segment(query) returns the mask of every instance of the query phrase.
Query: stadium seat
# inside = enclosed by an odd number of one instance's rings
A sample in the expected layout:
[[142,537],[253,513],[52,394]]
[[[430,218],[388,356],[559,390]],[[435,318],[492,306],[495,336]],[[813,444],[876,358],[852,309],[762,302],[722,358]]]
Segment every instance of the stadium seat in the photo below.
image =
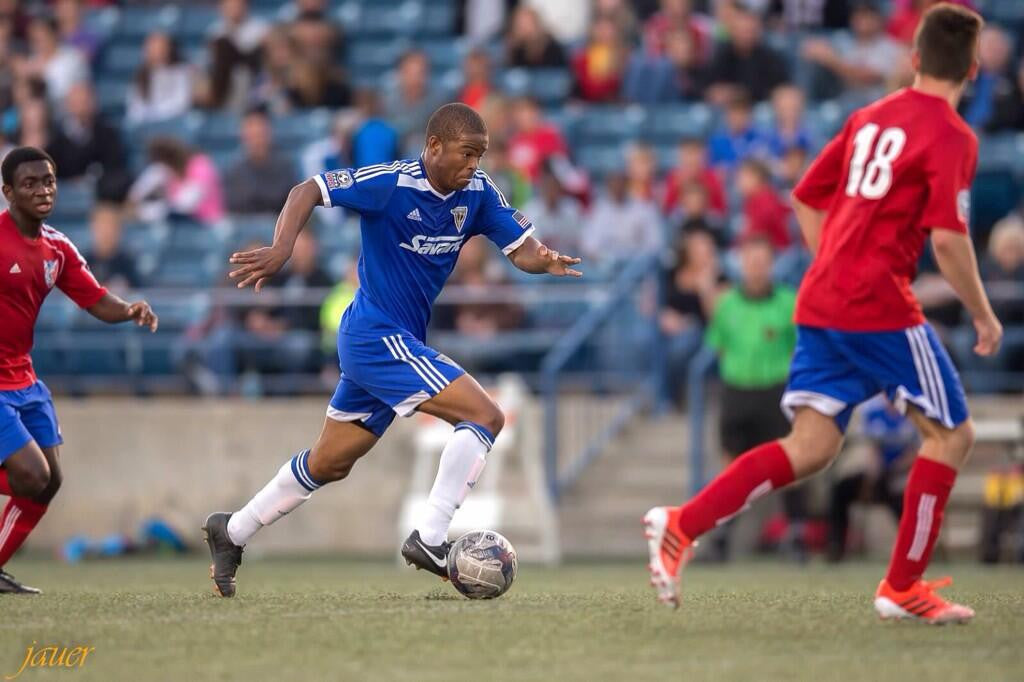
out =
[[126,348],[127,335],[130,331],[129,327],[113,328],[93,331],[76,331],[73,337],[65,337],[70,343],[63,349],[67,359],[68,369],[71,373],[85,375],[115,375],[127,373]]
[[[181,9],[176,6],[170,4],[158,9],[152,7],[127,5],[116,10],[116,22],[114,26],[114,34],[118,37],[140,42],[149,34],[155,31],[169,32],[173,34],[181,18]],[[195,7],[189,7],[188,12],[194,11]]]
[[593,106],[586,109],[581,116],[578,127],[579,137],[586,142],[620,142],[625,140],[634,139],[640,136],[648,120],[647,113],[643,106]]
[[329,110],[322,108],[277,117],[273,119],[272,124],[275,145],[282,149],[301,149],[311,141],[326,136],[330,130],[331,116]]
[[378,75],[392,68],[404,52],[412,48],[412,43],[405,39],[392,39],[368,38],[355,35],[349,45],[348,56],[348,68],[354,80],[358,80],[363,77],[373,77],[372,85]]
[[535,98],[543,105],[553,105],[557,103],[563,103],[570,93],[572,86],[572,80],[569,73],[561,69],[545,69],[529,70],[516,68],[507,70],[500,75],[498,79],[502,89],[510,96],[529,95]]
[[193,4],[185,11],[176,27],[175,36],[184,43],[193,43],[199,41],[204,43],[210,31],[219,21],[219,14],[215,8]]
[[94,203],[94,190],[86,179],[80,180],[63,180],[59,186],[59,197],[54,207],[53,212],[47,222],[52,224],[59,230],[61,225],[76,222],[80,223],[87,220]]
[[126,81],[133,77],[142,63],[143,49],[141,42],[133,39],[128,42],[115,42],[105,47],[100,60],[101,64],[98,71],[106,77],[111,77]]
[[674,145],[684,138],[704,138],[708,133],[712,122],[711,110],[703,104],[675,105],[659,107],[651,111],[649,123],[646,127],[647,132],[646,136],[650,141]]
[[167,251],[157,266],[152,276],[152,284],[157,287],[186,288],[206,288],[213,285],[216,271],[227,269],[218,252],[207,252],[196,250],[176,249]]
[[432,69],[435,73],[446,70],[459,68],[466,53],[465,42],[449,37],[444,38],[423,40],[417,44],[418,48],[424,51],[430,62]]
[[61,296],[48,296],[41,308],[36,327],[37,331],[56,331],[70,328],[77,307],[68,298]]
[[980,245],[986,244],[989,233],[995,223],[1016,207],[1020,196],[1018,182],[1009,168],[993,168],[978,171],[971,193],[971,230],[974,241]]
[[622,148],[618,145],[599,145],[583,146],[577,149],[575,155],[577,164],[596,176],[602,177],[612,172],[622,170],[625,162]]

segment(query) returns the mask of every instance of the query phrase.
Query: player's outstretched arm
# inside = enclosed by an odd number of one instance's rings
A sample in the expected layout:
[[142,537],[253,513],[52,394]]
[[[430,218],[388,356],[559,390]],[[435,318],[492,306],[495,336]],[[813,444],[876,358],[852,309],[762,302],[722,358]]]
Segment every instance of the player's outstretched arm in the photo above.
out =
[[88,312],[101,321],[112,324],[133,320],[140,326],[149,328],[152,333],[158,330],[158,317],[145,300],[130,303],[108,292],[95,304],[87,308]]
[[236,252],[230,257],[229,263],[240,266],[229,273],[229,277],[237,281],[238,288],[243,288],[253,283],[256,293],[260,291],[264,283],[281,269],[291,256],[297,237],[308,221],[314,208],[323,202],[321,191],[313,180],[307,180],[293,187],[280,213],[276,224],[273,245],[244,252]]
[[569,267],[581,263],[581,258],[564,255],[549,248],[533,237],[529,237],[515,250],[508,254],[510,261],[519,269],[532,274],[541,274],[546,273],[557,276],[566,276],[581,277],[582,273]]
[[1001,342],[1003,331],[1002,326],[991,307],[980,278],[974,248],[969,235],[945,229],[932,229],[931,240],[935,259],[942,274],[952,287],[971,316],[977,333],[977,343],[973,350],[979,355],[986,356],[996,353]]

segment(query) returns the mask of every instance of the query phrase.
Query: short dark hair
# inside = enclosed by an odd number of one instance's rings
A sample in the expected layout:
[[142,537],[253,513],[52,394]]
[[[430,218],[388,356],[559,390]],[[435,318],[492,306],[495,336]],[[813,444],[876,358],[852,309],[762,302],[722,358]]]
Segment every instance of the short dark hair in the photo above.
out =
[[920,56],[919,73],[939,79],[959,83],[965,80],[976,58],[976,52],[979,36],[984,23],[977,13],[964,7],[943,2],[930,8],[924,15],[916,31],[914,45]]
[[480,114],[470,107],[464,104],[456,102],[443,105],[433,113],[427,123],[426,138],[436,137],[443,142],[455,140],[462,134],[487,134],[487,128]]
[[0,165],[0,174],[3,184],[8,185],[13,185],[15,172],[20,165],[31,162],[40,161],[45,161],[49,162],[56,173],[56,164],[50,155],[43,150],[35,147],[27,146],[17,147],[8,152]]

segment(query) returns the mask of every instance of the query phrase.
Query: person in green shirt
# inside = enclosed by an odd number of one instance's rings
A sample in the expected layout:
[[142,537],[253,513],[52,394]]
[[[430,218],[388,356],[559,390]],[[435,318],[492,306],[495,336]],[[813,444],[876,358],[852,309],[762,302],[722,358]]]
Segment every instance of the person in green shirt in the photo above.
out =
[[[717,352],[723,387],[719,423],[720,442],[724,457],[731,460],[755,445],[786,436],[790,426],[779,405],[783,394],[796,341],[796,329],[793,317],[796,294],[791,287],[773,282],[774,249],[767,237],[753,236],[744,240],[739,249],[741,282],[720,295],[705,333],[705,343]],[[791,489],[784,493],[784,504],[790,523],[793,545],[802,556],[802,546],[798,541],[804,518],[802,489]],[[723,530],[715,544],[723,560],[728,552],[728,534]]]

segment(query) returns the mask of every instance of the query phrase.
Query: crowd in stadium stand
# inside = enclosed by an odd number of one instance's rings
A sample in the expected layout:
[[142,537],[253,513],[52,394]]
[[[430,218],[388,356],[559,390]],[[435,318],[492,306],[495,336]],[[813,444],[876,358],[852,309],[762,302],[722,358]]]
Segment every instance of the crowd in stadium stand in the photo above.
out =
[[[788,191],[849,110],[910,81],[909,48],[918,19],[933,0],[632,0],[410,0],[399,2],[226,0],[188,3],[0,0],[0,96],[2,147],[35,144],[54,155],[64,196],[53,224],[81,242],[100,278],[122,287],[214,287],[223,283],[224,253],[257,236],[266,241],[291,185],[325,168],[366,165],[419,154],[426,118],[441,103],[458,99],[480,110],[489,127],[491,144],[483,166],[553,248],[584,256],[589,277],[610,277],[624,261],[649,254],[663,261],[666,295],[657,322],[669,345],[677,379],[723,291],[740,275],[737,246],[755,238],[773,245],[775,280],[796,286],[809,259],[789,208]],[[274,286],[290,291],[334,288],[321,314],[277,308],[208,308],[168,328],[182,339],[169,362],[189,370],[195,388],[218,393],[239,373],[314,372],[332,364],[329,337],[354,282],[351,265],[359,240],[342,211],[320,209],[316,231]],[[981,38],[979,77],[967,90],[959,111],[982,138],[983,175],[975,189],[974,231],[985,279],[1009,285],[996,304],[1007,328],[1024,326],[1024,218],[1019,203],[1024,115],[1023,6],[1014,1],[983,4],[989,23]],[[514,305],[488,311],[473,303],[438,314],[434,326],[485,339],[527,319]],[[921,298],[956,348],[966,321],[929,263],[923,264]],[[452,283],[481,287],[508,277],[493,254],[466,250]],[[1024,372],[1024,346],[1017,332],[1000,358],[978,368]],[[285,353],[271,352],[285,337],[296,338]],[[957,360],[972,364],[968,347]],[[987,165],[990,151],[1003,165]]]

